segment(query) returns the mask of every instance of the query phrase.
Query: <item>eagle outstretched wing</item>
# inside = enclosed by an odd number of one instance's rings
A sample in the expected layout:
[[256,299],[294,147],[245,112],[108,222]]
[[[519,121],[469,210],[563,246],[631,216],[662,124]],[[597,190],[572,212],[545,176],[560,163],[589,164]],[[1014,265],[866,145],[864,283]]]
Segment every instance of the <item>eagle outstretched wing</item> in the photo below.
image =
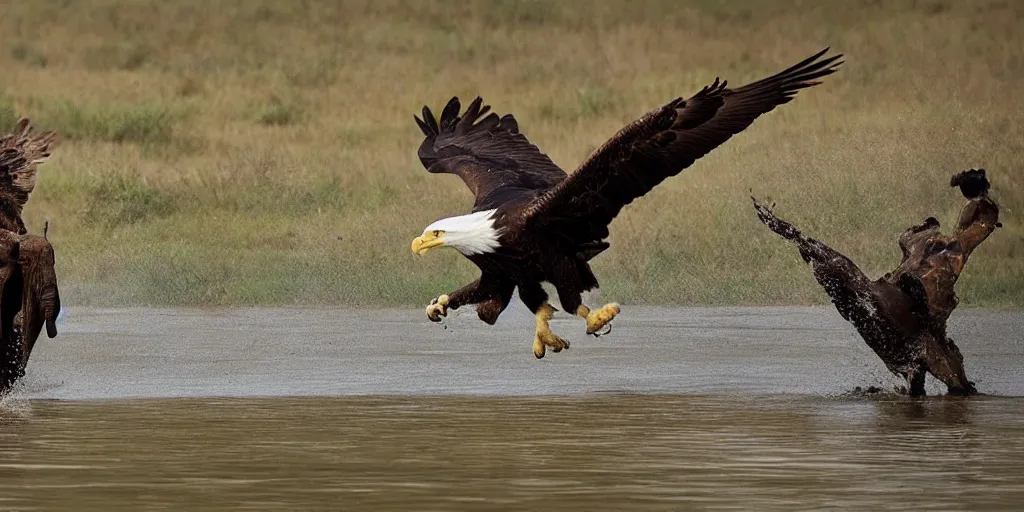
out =
[[491,107],[482,105],[482,99],[478,96],[460,116],[460,100],[454,96],[442,111],[440,121],[436,120],[429,108],[423,107],[423,118],[415,117],[416,122],[426,137],[418,151],[418,155],[425,168],[432,173],[448,173],[458,175],[475,195],[474,211],[494,208],[510,199],[529,192],[531,197],[539,191],[546,190],[565,179],[567,175],[521,133],[514,117],[510,114],[500,117],[494,113],[488,113]]
[[677,174],[748,126],[758,117],[791,100],[799,90],[818,84],[815,80],[833,73],[842,62],[840,54],[820,61],[826,49],[775,75],[736,89],[729,89],[726,82],[718,79],[687,100],[678,98],[651,112],[624,128],[587,158],[574,173],[532,201],[526,209],[527,222],[532,226],[555,227],[560,234],[579,244],[608,237],[608,225],[625,205],[648,192],[665,179]]
[[35,186],[37,165],[47,159],[50,155],[51,148],[56,138],[56,133],[52,131],[35,133],[29,119],[21,118],[17,124],[13,133],[0,138],[0,206],[0,213],[0,227],[24,234],[26,230],[21,217],[21,212]]

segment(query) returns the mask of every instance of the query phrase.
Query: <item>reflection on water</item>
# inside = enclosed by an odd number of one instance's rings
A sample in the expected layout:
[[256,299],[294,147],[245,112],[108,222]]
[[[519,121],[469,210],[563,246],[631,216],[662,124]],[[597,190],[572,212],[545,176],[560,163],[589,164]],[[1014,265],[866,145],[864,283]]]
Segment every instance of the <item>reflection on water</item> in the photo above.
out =
[[826,398],[804,396],[674,395],[613,395],[574,397],[376,397],[117,400],[84,402],[17,401],[0,408],[0,510],[68,509],[83,510],[140,509],[316,509],[631,510],[743,508],[783,509],[849,506],[859,509],[1015,507],[1024,500],[1024,400],[1015,398],[935,399],[916,401],[898,397]]

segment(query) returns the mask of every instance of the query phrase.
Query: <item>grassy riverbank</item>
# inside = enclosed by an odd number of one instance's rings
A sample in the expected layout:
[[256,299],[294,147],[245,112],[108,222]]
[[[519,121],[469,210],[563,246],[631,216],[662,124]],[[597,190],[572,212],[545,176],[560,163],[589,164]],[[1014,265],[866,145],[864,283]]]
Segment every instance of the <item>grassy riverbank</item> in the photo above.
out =
[[624,211],[612,228],[613,249],[594,261],[605,297],[631,304],[806,304],[827,300],[792,247],[759,225],[747,195],[778,201],[777,212],[850,256],[874,277],[899,261],[895,239],[905,227],[933,214],[950,228],[964,199],[946,184],[952,172],[975,165],[988,168],[1006,225],[973,255],[958,289],[965,305],[1024,307],[1024,89],[1024,7],[1009,1],[650,1],[642,2],[516,1],[365,1],[337,2],[96,0],[3,2],[0,23],[0,124],[7,126],[23,114],[63,135],[25,211],[31,230],[50,220],[65,303],[184,305],[284,304],[417,305],[472,278],[476,269],[452,250],[413,257],[408,242],[435,218],[468,211],[472,197],[456,177],[427,175],[414,155],[422,138],[411,118],[425,102],[438,111],[452,94],[468,99],[479,94],[499,113],[514,112],[525,134],[569,171],[626,122],[678,95],[688,96],[719,75],[737,85],[775,72],[828,45],[848,56],[843,68]]

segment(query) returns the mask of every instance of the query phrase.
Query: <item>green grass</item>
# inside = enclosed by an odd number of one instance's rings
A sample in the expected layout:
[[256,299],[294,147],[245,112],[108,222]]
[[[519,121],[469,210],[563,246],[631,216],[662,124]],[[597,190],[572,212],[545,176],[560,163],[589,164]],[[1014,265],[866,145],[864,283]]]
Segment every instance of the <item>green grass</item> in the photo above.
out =
[[87,220],[109,227],[114,227],[124,224],[134,224],[171,214],[176,206],[172,197],[165,192],[150,186],[137,177],[121,174],[105,174],[87,185],[88,194],[86,216]]
[[66,101],[46,101],[44,111],[37,121],[44,129],[57,130],[64,139],[92,142],[101,142],[147,144],[164,144],[170,141],[173,119],[169,110],[161,105],[144,104],[126,107],[113,105],[81,105]]
[[1024,7],[1015,2],[934,0],[852,1],[659,0],[606,2],[522,0],[412,2],[407,0],[331,2],[98,0],[18,2],[1,0],[0,126],[11,127],[21,114],[62,135],[24,214],[35,232],[49,219],[65,301],[70,304],[255,305],[259,304],[418,305],[475,277],[476,268],[452,250],[413,257],[408,244],[433,219],[468,212],[473,198],[456,177],[426,174],[415,155],[422,138],[411,119],[425,103],[438,111],[451,96],[482,96],[499,113],[514,112],[524,133],[567,171],[635,117],[677,96],[688,96],[720,76],[736,86],[780,70],[828,44],[848,57],[841,71],[777,110],[624,210],[611,229],[612,249],[594,260],[603,298],[629,303],[705,305],[820,304],[828,301],[793,248],[758,223],[747,195],[777,201],[777,213],[853,258],[873,277],[893,268],[900,257],[895,239],[904,228],[932,214],[951,227],[964,200],[947,185],[950,174],[973,165],[988,169],[1005,224],[973,256],[957,287],[964,306],[1024,308],[1024,88]]

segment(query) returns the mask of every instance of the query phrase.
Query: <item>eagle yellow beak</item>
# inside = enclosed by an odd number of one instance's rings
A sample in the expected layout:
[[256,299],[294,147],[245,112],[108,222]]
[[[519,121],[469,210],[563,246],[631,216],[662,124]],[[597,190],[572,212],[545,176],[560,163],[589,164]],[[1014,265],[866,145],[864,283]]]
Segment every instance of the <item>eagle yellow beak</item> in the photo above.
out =
[[413,253],[417,255],[421,255],[431,248],[441,246],[445,243],[443,239],[444,231],[430,231],[432,232],[427,232],[413,240],[411,248]]

